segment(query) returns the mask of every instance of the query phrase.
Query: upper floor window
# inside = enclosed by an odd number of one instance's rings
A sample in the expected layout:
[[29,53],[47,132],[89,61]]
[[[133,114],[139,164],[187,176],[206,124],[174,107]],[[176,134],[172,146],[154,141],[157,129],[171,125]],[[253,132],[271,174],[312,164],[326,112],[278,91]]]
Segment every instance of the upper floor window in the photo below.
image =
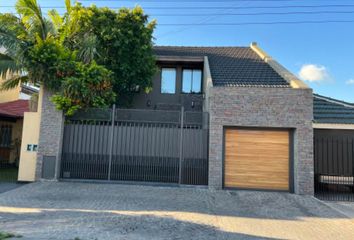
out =
[[182,93],[201,93],[202,75],[202,71],[198,69],[184,69],[183,72]]
[[162,68],[161,73],[161,93],[164,93],[175,94],[176,90],[176,69],[174,68]]

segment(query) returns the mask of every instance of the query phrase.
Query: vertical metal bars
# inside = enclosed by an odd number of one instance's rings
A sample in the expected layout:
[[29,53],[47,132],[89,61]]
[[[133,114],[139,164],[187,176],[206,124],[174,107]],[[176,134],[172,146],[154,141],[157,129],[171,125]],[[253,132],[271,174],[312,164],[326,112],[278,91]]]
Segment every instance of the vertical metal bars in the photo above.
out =
[[203,185],[207,185],[208,165],[208,131],[206,127],[205,118],[206,113],[198,112],[173,111],[164,111],[125,109],[113,109],[91,109],[87,111],[66,119],[64,135],[61,174],[61,178],[90,179],[95,179],[113,181],[140,181]]
[[354,131],[350,130],[332,130],[316,129],[314,133],[314,150],[315,184],[315,197],[325,200],[342,201],[354,201]]

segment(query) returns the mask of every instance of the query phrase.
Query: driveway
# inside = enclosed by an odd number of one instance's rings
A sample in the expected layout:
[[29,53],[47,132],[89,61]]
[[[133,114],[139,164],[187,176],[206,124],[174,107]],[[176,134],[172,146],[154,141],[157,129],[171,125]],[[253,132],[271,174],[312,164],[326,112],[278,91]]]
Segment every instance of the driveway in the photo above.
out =
[[23,235],[22,239],[59,239],[72,240],[76,238],[81,240],[92,239],[104,240],[121,239],[250,239],[352,239],[354,232],[354,222],[328,206],[313,198],[283,193],[240,191],[211,191],[199,188],[181,188],[110,184],[101,184],[57,182],[44,182],[31,184],[0,194],[0,231]]
[[19,187],[23,186],[24,184],[15,183],[7,182],[0,182],[0,193],[1,193],[12,190]]

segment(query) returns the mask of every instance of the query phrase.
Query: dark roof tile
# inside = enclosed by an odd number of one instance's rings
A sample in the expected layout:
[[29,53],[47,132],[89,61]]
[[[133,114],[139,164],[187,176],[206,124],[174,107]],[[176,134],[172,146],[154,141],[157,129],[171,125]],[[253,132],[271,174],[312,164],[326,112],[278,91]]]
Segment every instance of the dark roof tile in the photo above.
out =
[[314,123],[324,123],[345,124],[354,124],[354,104],[319,95],[314,93]]
[[209,64],[214,86],[246,86],[273,87],[290,87],[289,83],[284,79],[271,67],[264,61],[249,47],[187,47],[165,46],[157,46],[153,48],[157,56],[176,56],[180,57],[187,56],[185,57],[196,56],[200,57],[207,56],[208,58]]

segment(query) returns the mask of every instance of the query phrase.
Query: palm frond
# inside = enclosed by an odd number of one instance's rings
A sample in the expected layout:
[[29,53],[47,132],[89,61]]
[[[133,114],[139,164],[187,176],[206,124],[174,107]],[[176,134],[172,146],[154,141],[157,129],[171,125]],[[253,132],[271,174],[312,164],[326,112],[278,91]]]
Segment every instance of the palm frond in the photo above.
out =
[[61,16],[60,15],[57,10],[54,9],[48,12],[49,19],[50,18],[55,31],[56,33],[61,28],[63,24],[63,20]]
[[14,15],[9,13],[0,14],[0,26],[2,29],[6,29],[16,34],[22,40],[26,38],[27,32],[25,31],[27,31],[25,27],[21,21],[21,19]]
[[10,50],[16,45],[24,45],[27,34],[26,30],[20,20],[20,19],[13,15],[9,14],[0,14],[0,47],[2,47],[8,50]]
[[5,79],[17,72],[21,72],[22,71],[22,67],[18,64],[10,57],[4,54],[1,54],[0,52],[0,78],[4,78]]
[[27,75],[21,76],[17,75],[10,78],[8,79],[3,82],[0,87],[0,91],[3,91],[11,89],[16,88],[19,84],[29,82],[29,79]]
[[71,10],[71,0],[65,0],[66,10],[68,12],[72,11]]
[[85,34],[83,37],[81,42],[79,43],[81,44],[77,44],[79,49],[78,51],[78,55],[77,55],[79,59],[80,60],[85,63],[88,64],[92,61],[93,61],[96,56],[98,55],[97,46],[97,39],[95,35],[89,34]]
[[50,36],[55,36],[57,32],[54,25],[53,24],[50,20],[46,19],[44,19],[44,23],[43,21],[46,31],[45,35],[46,34],[44,39],[43,38],[39,33],[42,32],[43,25],[41,24],[43,23],[35,22],[30,26],[28,30],[30,34],[30,35],[35,37],[36,41],[38,41],[38,36],[40,36],[40,39],[43,40],[47,38],[52,37]]
[[20,14],[22,21],[28,29],[30,29],[34,26],[32,25],[36,25],[40,26],[40,31],[39,33],[42,39],[45,39],[49,30],[46,27],[45,18],[44,18],[40,7],[37,1],[38,0],[18,0],[15,6],[17,13]]
[[12,33],[0,28],[0,45],[1,49],[0,58],[0,76],[3,77],[10,73],[20,71],[24,62],[25,57],[25,53],[29,46],[27,42],[20,40]]
[[0,46],[8,52],[10,52],[10,53],[18,50],[19,49],[23,49],[25,48],[27,44],[26,42],[19,39],[16,35],[16,34],[8,30],[3,28],[0,25]]

